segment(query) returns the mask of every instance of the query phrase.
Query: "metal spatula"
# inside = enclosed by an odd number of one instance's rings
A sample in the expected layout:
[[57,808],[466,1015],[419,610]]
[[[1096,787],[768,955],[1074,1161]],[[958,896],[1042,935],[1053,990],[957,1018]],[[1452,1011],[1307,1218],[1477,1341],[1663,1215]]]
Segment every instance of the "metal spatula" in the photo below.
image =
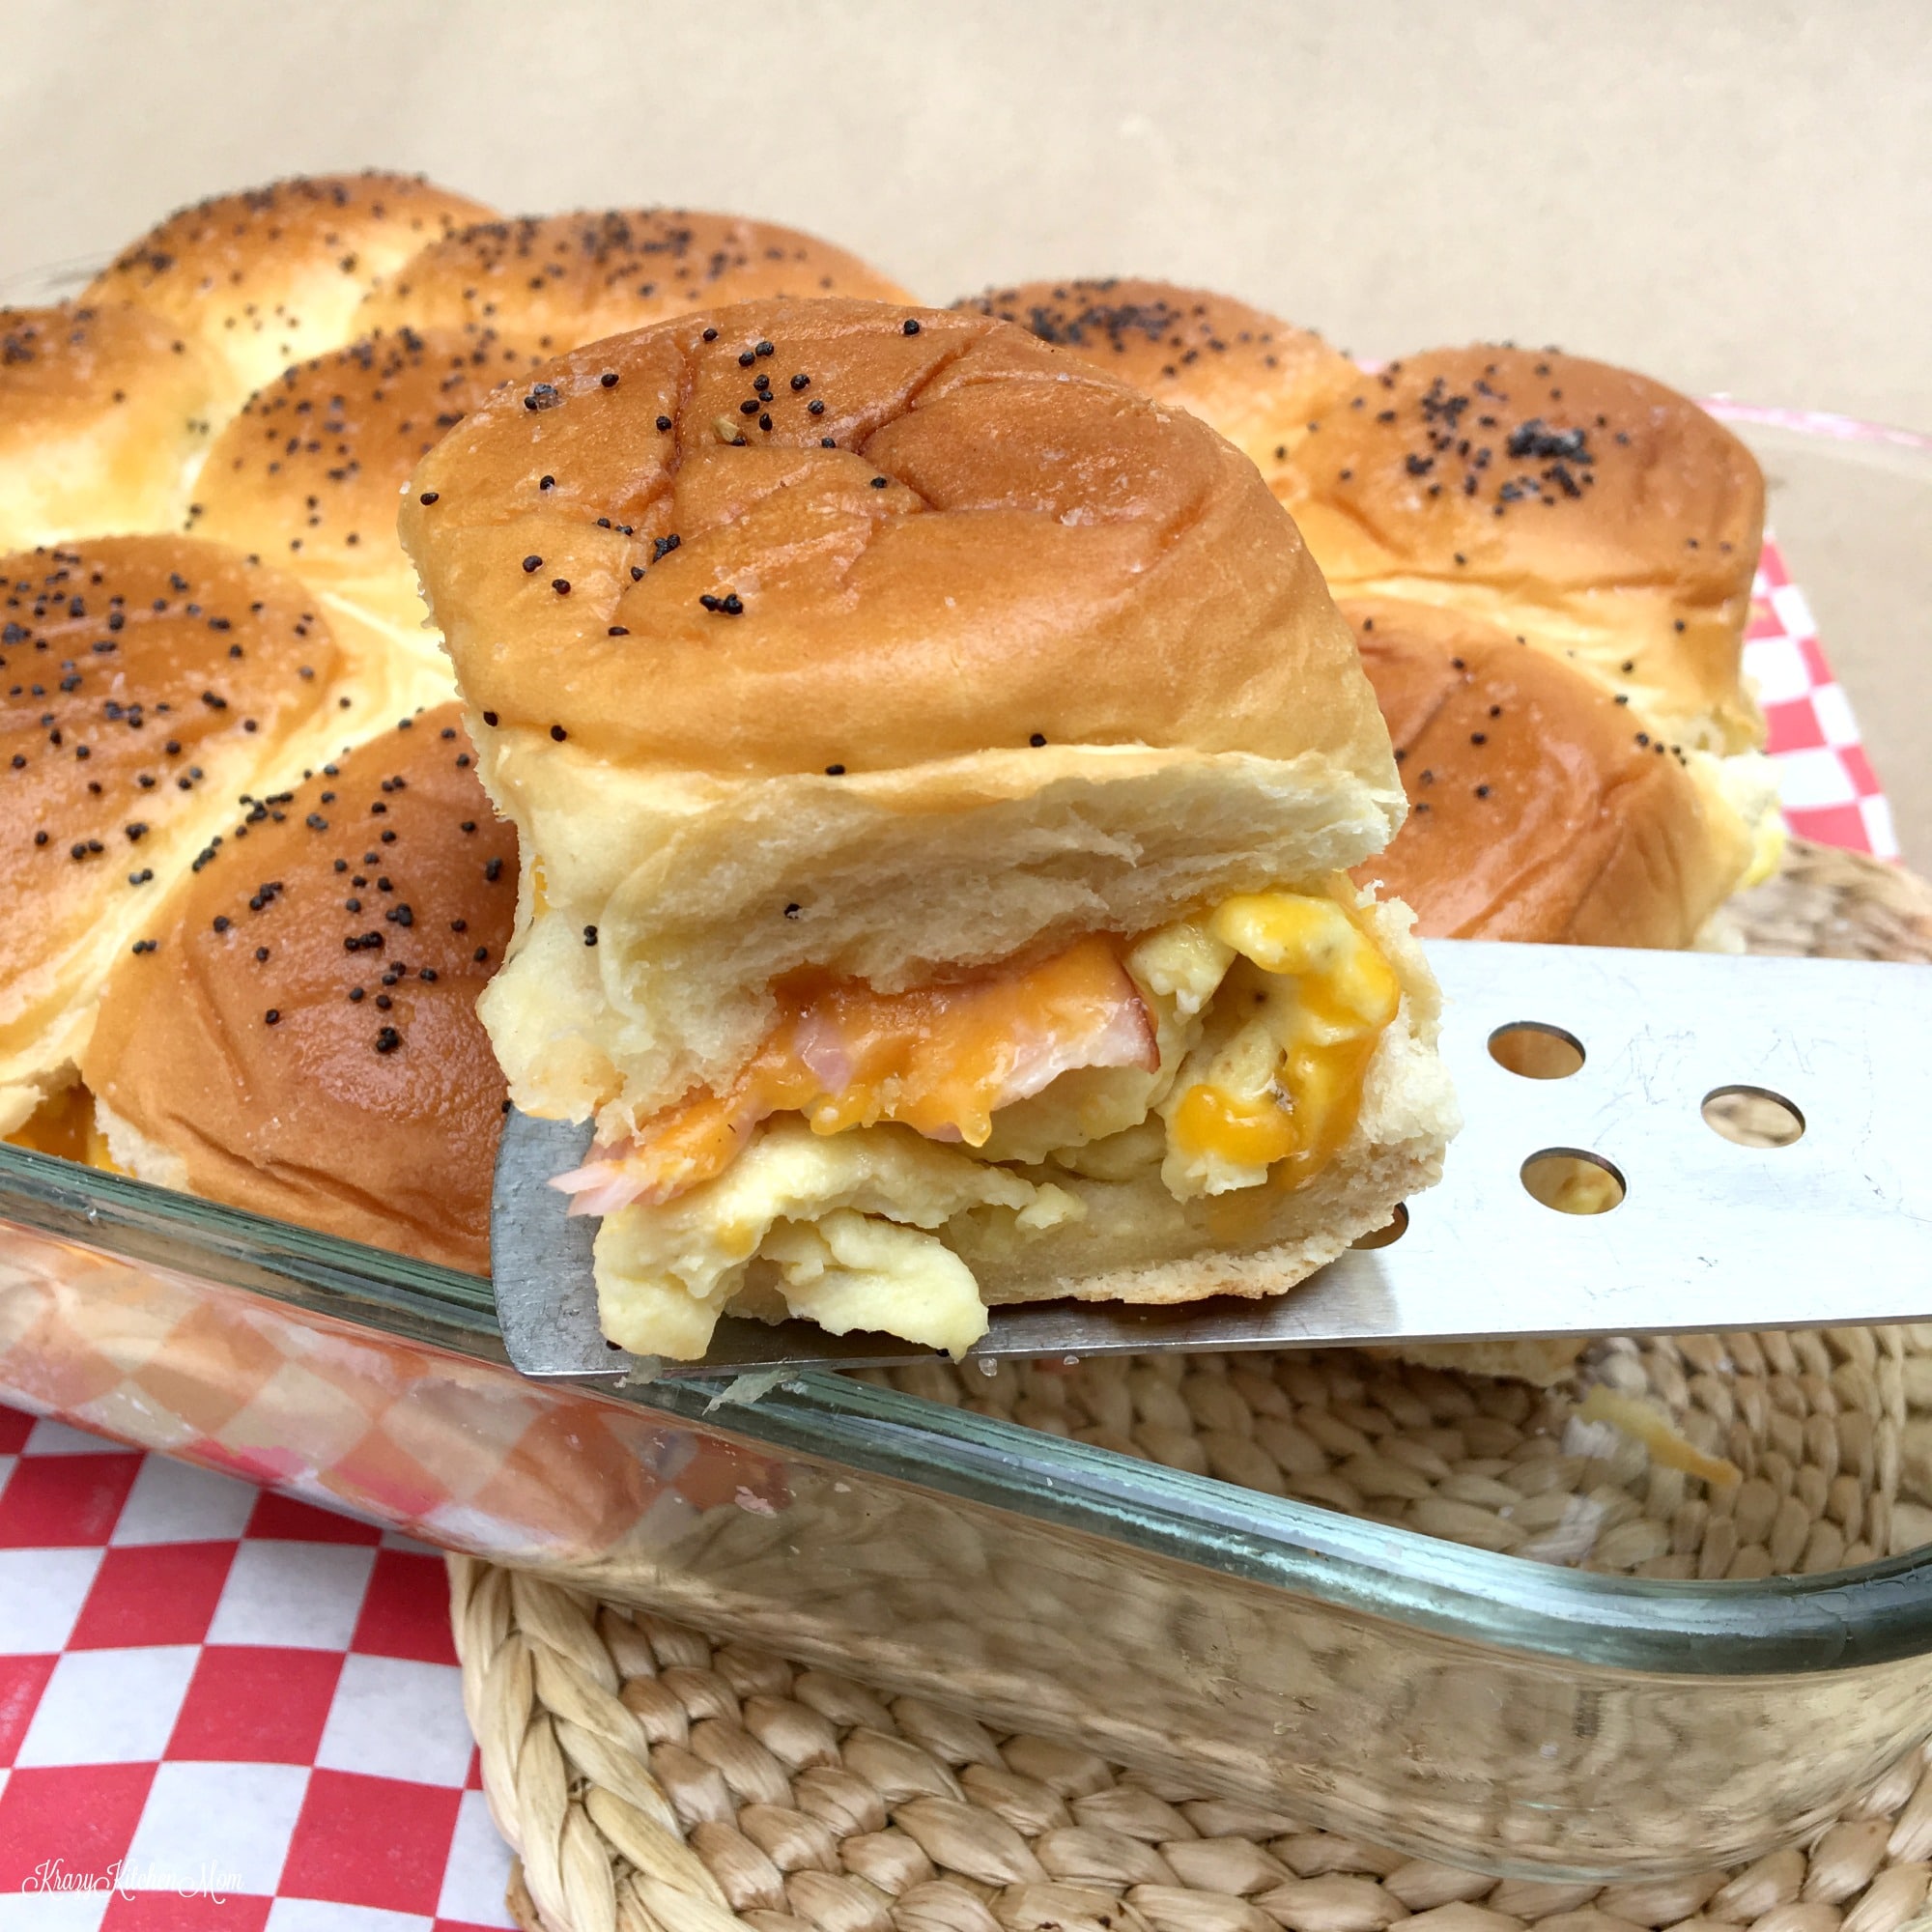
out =
[[[1059,1357],[1161,1349],[1224,1350],[1814,1325],[1932,1319],[1932,967],[1432,940],[1425,948],[1448,1001],[1441,1046],[1465,1116],[1438,1186],[1418,1197],[1378,1247],[1359,1246],[1280,1297],[1222,1299],[1165,1310],[1072,1300],[994,1310],[979,1358]],[[511,1114],[502,1140],[492,1218],[496,1295],[507,1351],[525,1375],[550,1378],[705,1376],[760,1369],[903,1364],[928,1352],[892,1337],[725,1319],[704,1363],[649,1363],[616,1350],[600,1335],[590,1263],[595,1221],[566,1215],[567,1199],[545,1183],[584,1159],[591,1129]]]

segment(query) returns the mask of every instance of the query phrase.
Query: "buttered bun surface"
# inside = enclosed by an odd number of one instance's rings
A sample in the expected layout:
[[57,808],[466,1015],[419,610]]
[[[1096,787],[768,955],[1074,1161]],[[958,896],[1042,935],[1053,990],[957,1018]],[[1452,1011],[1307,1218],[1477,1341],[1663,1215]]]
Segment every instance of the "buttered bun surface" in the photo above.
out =
[[11,1132],[72,1078],[107,972],[137,939],[167,886],[220,836],[245,837],[236,821],[270,819],[280,790],[339,745],[356,712],[342,655],[300,583],[219,547],[182,537],[115,537],[0,558],[0,878],[11,915],[0,926],[0,1133]]
[[1752,855],[1751,834],[1723,791],[1720,760],[1665,747],[1595,681],[1475,618],[1428,605],[1370,599],[1343,603],[1392,737],[1410,813],[1387,850],[1355,869],[1414,908],[1421,933],[1446,937],[1662,948],[1689,947],[1747,870]]
[[1644,376],[1555,352],[1480,346],[1424,353],[1364,377],[1328,408],[1270,478],[1338,595],[1386,595],[1439,605],[1489,621],[1595,676],[1668,744],[1724,753],[1749,751],[1762,741],[1761,718],[1741,675],[1743,633],[1763,527],[1763,476],[1747,447],[1694,404]]
[[877,303],[746,304],[590,346],[489,399],[423,461],[400,517],[471,706],[495,714],[505,739],[524,731],[619,762],[754,777],[881,773],[983,752],[1127,746],[1288,757],[1318,753],[1372,787],[1390,776],[1373,700],[1303,545],[1242,463],[1186,413],[1159,407],[991,319]]
[[488,1271],[489,1193],[505,1091],[473,1008],[511,934],[516,874],[515,838],[489,809],[455,705],[445,705],[373,739],[318,772],[243,842],[231,838],[144,926],[145,950],[123,956],[107,984],[83,1066],[117,1164],[140,1177],[243,1208],[474,1272]]
[[364,304],[358,333],[378,327],[487,328],[506,339],[549,355],[703,307],[771,297],[907,299],[898,285],[842,248],[801,231],[738,215],[662,208],[574,213],[474,223],[434,243],[389,274]]
[[1316,334],[1220,293],[1141,278],[1106,277],[1035,281],[987,291],[954,305],[1011,322],[1157,399],[1196,413],[1264,469],[1284,459],[1305,437],[1311,417],[1360,380],[1360,368]]
[[124,305],[72,304],[32,309],[0,309],[0,553],[107,533],[163,529],[179,526],[194,468],[206,448],[210,428],[207,412],[217,375],[206,351],[160,316]]
[[412,176],[371,171],[363,174],[299,177],[209,199],[168,217],[120,255],[88,288],[84,300],[96,307],[124,302],[148,311],[204,349],[218,371],[208,412],[218,422],[286,366],[369,332],[357,316],[358,304],[379,279],[453,228],[491,215],[488,207]]

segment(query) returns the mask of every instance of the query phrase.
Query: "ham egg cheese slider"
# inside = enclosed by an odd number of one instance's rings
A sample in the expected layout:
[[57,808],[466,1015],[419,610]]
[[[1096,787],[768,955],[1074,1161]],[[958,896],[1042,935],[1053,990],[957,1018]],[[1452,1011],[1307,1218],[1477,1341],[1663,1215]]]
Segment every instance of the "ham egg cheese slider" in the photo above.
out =
[[595,1258],[605,1333],[639,1353],[697,1358],[725,1309],[894,1333],[958,1353],[984,1332],[986,1304],[1064,1297],[1160,1302],[1283,1293],[1435,1179],[1456,1112],[1434,1044],[1438,999],[1399,903],[1377,904],[1346,873],[1386,844],[1405,810],[1388,738],[1352,639],[1294,527],[1249,461],[1204,425],[995,318],[850,299],[719,306],[565,355],[477,406],[416,468],[400,527],[450,652],[488,792],[517,829],[523,870],[516,938],[480,1009],[516,1103],[532,1115],[597,1122],[593,1157],[558,1182],[601,1221]]

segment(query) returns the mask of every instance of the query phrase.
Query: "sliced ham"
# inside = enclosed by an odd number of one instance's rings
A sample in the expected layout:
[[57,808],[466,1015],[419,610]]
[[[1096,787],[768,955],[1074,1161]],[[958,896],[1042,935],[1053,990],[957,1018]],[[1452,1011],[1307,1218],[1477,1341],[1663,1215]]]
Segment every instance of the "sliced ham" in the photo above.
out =
[[1095,936],[1031,967],[1002,967],[967,980],[883,995],[857,981],[800,976],[776,987],[781,1017],[739,1078],[723,1094],[702,1089],[646,1122],[630,1143],[599,1149],[590,1163],[551,1182],[573,1197],[574,1213],[608,1214],[635,1202],[665,1203],[724,1170],[762,1120],[781,1111],[800,1111],[820,1133],[883,1121],[901,1122],[931,1139],[982,1146],[998,1108],[1039,1093],[1065,1072],[1083,1067],[1158,1067],[1153,1020],[1111,940]]

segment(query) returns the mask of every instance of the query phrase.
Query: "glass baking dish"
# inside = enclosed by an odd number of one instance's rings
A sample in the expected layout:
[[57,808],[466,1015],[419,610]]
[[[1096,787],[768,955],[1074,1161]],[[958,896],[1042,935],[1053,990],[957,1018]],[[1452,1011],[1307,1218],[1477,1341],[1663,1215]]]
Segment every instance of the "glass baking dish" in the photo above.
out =
[[[1834,1817],[1932,1734],[1932,1549],[1806,1576],[1706,1582],[1580,1573],[1243,1488],[861,1380],[809,1376],[735,1405],[700,1383],[593,1393],[524,1381],[505,1367],[487,1283],[0,1146],[0,1398],[346,1508],[432,1539],[1005,1723],[1053,1735],[1142,1768],[1164,1793],[1210,1793],[1397,1848],[1504,1873],[1609,1879],[1700,1869],[1747,1858]],[[1775,513],[1797,573],[1824,609],[1856,573],[1835,547],[1807,551],[1805,506],[1850,479],[1886,506],[1870,537],[1882,549],[1932,505],[1932,456],[1912,442],[1862,441],[1746,421],[1773,471]],[[1888,1416],[1900,1413],[1896,1336],[1871,1348]],[[1866,603],[1901,640],[1922,609],[1900,581],[1896,601]],[[1829,1418],[1833,1377],[1813,1376]]]

